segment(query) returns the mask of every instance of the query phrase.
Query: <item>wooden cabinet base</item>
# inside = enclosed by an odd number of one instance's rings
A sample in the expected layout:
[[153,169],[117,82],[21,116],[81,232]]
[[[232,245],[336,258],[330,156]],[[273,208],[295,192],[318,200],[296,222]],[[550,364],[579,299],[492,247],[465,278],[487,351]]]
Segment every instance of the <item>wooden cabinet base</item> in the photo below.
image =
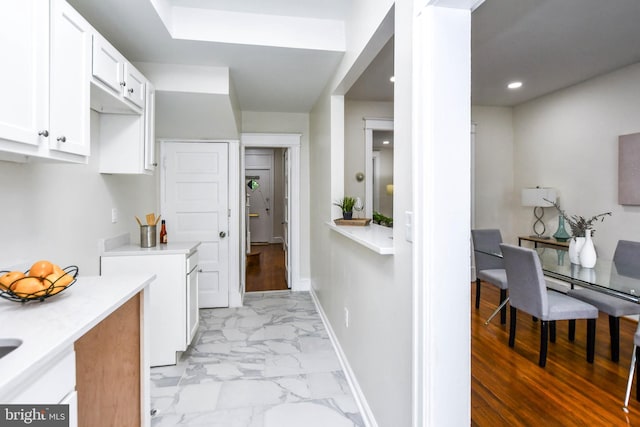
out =
[[141,322],[140,293],[132,298],[79,339],[75,344],[76,358],[76,387],[78,398],[78,420],[80,426],[102,427],[100,426],[138,427],[141,423],[141,333],[140,328]]

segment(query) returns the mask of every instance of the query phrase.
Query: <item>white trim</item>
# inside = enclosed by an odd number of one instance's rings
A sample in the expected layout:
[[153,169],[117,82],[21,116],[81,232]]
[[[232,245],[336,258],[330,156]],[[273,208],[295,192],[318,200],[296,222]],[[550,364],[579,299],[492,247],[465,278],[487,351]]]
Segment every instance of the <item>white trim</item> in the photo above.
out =
[[[241,282],[240,259],[244,259],[244,254],[240,242],[241,238],[240,217],[240,195],[234,191],[228,191],[228,200],[230,212],[229,223],[229,283],[229,307],[237,307],[242,306],[242,301],[244,289]],[[228,183],[229,189],[237,188],[244,181],[239,179],[241,175],[239,158],[240,150],[240,145],[238,140],[228,142]]]
[[308,277],[303,279],[301,278],[297,284],[295,291],[310,291],[311,289],[311,281]]
[[[291,287],[291,291],[300,291],[308,289],[308,284],[303,283],[300,276],[300,259],[301,253],[300,230],[301,225],[300,204],[300,164],[301,134],[297,133],[275,134],[277,133],[243,133],[241,136],[241,145],[243,149],[249,147],[280,148],[287,148],[289,151],[289,158],[290,172],[288,177],[290,193],[289,206],[289,256],[292,282]],[[241,200],[245,200],[245,192],[244,185],[240,185]],[[241,206],[241,216],[246,215],[243,202]],[[241,236],[242,241],[244,242],[245,236]]]
[[369,118],[365,117],[364,119],[365,143],[365,166],[364,170],[365,176],[365,218],[372,218],[374,207],[372,202],[373,198],[373,142],[373,131],[377,130],[394,131],[394,118]]
[[[470,257],[470,104],[470,43],[471,11],[444,7],[427,6],[423,9],[414,9],[412,104],[412,181],[421,185],[413,185],[414,224],[413,271],[413,343],[412,370],[414,379],[412,395],[412,426],[469,425],[471,417],[471,389],[469,304],[444,304],[443,301],[469,301],[471,286],[468,265]],[[441,251],[442,244],[461,249],[453,252]],[[458,283],[462,286],[446,287],[442,283]],[[443,227],[442,224],[459,224],[459,227]],[[442,320],[447,318],[447,328],[442,328]],[[447,186],[440,185],[446,177]]]
[[313,288],[314,287],[310,287],[309,291],[315,306],[326,329],[331,342],[334,348],[348,383],[361,416],[366,427],[378,427],[377,422],[353,371],[349,363],[345,353],[341,347],[337,338]]

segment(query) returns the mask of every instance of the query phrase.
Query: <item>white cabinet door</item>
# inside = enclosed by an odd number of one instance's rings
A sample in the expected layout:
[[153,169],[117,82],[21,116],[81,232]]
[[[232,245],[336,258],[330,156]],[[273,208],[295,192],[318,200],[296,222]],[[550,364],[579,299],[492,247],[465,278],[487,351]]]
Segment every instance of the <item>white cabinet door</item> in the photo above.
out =
[[51,14],[50,91],[50,149],[86,156],[90,154],[90,87],[89,83],[91,60],[91,36],[92,28],[85,19],[63,0],[53,0]]
[[157,162],[155,156],[155,88],[150,82],[146,82],[146,94],[144,116],[145,124],[144,147],[144,169],[147,171],[154,171],[157,165]]
[[194,142],[164,142],[163,147],[162,189],[161,202],[161,212],[167,223],[169,240],[186,242],[191,241],[201,241],[198,249],[200,270],[198,280],[200,308],[227,307],[229,303],[229,243],[228,178],[228,143]]
[[49,64],[48,60],[49,20],[49,9],[47,1],[37,0],[3,0],[0,4],[0,51],[5,62],[0,68],[0,82],[2,82],[2,94],[0,98],[0,139],[38,146],[43,136],[39,136],[39,132],[47,131],[48,81]]
[[93,41],[92,75],[106,85],[116,95],[120,95],[125,82],[123,74],[124,70],[124,57],[100,36],[94,34]]
[[199,267],[196,266],[187,276],[187,319],[186,323],[187,327],[186,336],[186,345],[188,346],[193,340],[199,326],[199,314],[198,291],[198,271]]
[[75,389],[76,383],[76,373],[75,352],[73,347],[69,347],[56,356],[47,366],[42,368],[40,372],[33,372],[31,380],[20,385],[21,389],[16,391],[16,394],[10,403],[15,404],[54,404],[61,403],[67,395]]
[[134,67],[128,63],[124,63],[124,70],[125,81],[124,92],[124,97],[139,107],[145,107],[145,77]]

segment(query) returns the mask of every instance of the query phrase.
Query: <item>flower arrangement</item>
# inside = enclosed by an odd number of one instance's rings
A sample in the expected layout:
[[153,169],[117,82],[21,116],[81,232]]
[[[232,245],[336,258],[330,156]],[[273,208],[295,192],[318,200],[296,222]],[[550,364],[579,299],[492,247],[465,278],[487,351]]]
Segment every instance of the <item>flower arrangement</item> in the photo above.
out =
[[588,219],[584,217],[576,215],[568,216],[564,210],[562,210],[557,202],[553,202],[545,199],[547,202],[552,203],[559,213],[570,226],[572,235],[574,237],[585,237],[586,230],[591,230],[591,235],[595,234],[595,230],[593,227],[594,222],[600,221],[600,222],[604,221],[604,216],[611,216],[612,212],[607,212],[596,215]]

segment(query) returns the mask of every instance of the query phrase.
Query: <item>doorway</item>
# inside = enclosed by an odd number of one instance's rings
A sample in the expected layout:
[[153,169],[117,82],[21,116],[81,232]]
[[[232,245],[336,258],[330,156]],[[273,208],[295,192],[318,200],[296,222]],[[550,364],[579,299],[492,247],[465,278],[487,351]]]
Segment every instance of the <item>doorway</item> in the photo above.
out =
[[287,148],[247,148],[244,155],[247,222],[246,233],[247,247],[245,279],[246,283],[246,292],[277,290],[288,290],[285,262],[284,227],[287,210],[284,193],[286,188],[284,181],[286,174],[284,161]]
[[[242,257],[241,274],[244,284],[243,288],[245,292],[282,289],[305,290],[299,279],[300,251],[300,211],[299,193],[300,183],[300,134],[243,134],[241,140],[241,168],[244,177],[241,188],[241,200],[246,201],[241,205],[245,212],[241,217],[242,243],[247,256]],[[261,231],[252,228],[251,220],[256,222],[256,213],[270,217],[271,233],[268,237],[255,236]],[[271,166],[271,189],[267,192],[262,181],[257,188],[263,189],[262,194],[251,188],[257,183],[251,183],[249,179],[260,177],[258,181],[262,180],[270,162]],[[269,209],[269,213],[264,209],[258,212],[265,204]],[[278,284],[274,286],[274,278],[278,279]],[[268,163],[265,156],[272,160]]]

